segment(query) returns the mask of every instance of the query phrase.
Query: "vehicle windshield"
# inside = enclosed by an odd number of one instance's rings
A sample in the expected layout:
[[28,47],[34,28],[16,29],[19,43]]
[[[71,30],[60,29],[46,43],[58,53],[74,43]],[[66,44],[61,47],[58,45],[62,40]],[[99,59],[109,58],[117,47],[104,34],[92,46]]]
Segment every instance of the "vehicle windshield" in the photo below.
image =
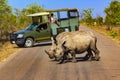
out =
[[26,28],[28,30],[33,30],[33,28],[38,24],[35,23],[33,23]]

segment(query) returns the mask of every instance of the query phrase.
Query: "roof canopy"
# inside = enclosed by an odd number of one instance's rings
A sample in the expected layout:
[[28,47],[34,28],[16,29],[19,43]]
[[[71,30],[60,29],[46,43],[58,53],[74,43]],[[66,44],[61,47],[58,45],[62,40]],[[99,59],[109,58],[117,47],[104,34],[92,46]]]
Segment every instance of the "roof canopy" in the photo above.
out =
[[45,10],[48,12],[53,12],[66,11],[73,10],[77,10],[77,8],[64,8],[62,9],[49,10]]
[[41,12],[32,14],[26,15],[29,16],[33,17],[36,16],[41,16],[48,15],[52,12],[58,12],[63,11],[76,10],[77,12],[77,8],[62,8],[64,9],[60,9],[50,10],[46,10],[46,12]]
[[32,16],[30,17],[34,16],[38,16],[49,15],[51,13],[47,12],[38,12],[40,13],[36,13],[27,15],[28,16]]

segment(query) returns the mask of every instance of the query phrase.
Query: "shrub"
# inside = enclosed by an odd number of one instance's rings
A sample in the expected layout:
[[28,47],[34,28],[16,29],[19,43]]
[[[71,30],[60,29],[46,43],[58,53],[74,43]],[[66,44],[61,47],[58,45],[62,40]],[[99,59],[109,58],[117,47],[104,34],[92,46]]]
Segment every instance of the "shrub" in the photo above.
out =
[[111,36],[114,38],[118,35],[117,32],[113,31],[110,31],[109,34]]

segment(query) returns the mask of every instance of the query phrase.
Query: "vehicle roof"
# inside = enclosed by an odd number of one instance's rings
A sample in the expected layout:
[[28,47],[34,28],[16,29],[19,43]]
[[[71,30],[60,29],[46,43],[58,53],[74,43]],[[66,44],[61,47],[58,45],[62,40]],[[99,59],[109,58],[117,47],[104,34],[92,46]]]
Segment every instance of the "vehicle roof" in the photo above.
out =
[[64,11],[75,10],[79,10],[76,8],[63,8],[61,9],[49,10],[45,10],[48,12],[55,12]]
[[33,16],[31,17],[38,16],[49,15],[51,13],[47,12],[38,12],[40,13],[36,13],[27,15],[28,16]]

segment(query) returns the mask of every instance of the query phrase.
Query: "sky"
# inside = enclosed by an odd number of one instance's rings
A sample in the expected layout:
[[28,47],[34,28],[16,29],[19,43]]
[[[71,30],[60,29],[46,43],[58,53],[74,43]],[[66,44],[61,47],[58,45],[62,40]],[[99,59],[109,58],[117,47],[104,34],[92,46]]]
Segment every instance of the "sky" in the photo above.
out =
[[[81,13],[83,9],[87,9],[91,8],[93,9],[93,13],[92,13],[94,17],[95,17],[99,15],[101,16],[105,16],[104,9],[109,6],[109,5],[112,0],[8,0],[8,4],[11,6],[13,7],[11,8],[17,8],[21,10],[21,9],[29,7],[28,6],[28,4],[37,3],[39,4],[46,9],[50,10],[51,9],[69,8],[78,8],[79,12]],[[120,0],[117,0],[119,1],[120,1]]]

